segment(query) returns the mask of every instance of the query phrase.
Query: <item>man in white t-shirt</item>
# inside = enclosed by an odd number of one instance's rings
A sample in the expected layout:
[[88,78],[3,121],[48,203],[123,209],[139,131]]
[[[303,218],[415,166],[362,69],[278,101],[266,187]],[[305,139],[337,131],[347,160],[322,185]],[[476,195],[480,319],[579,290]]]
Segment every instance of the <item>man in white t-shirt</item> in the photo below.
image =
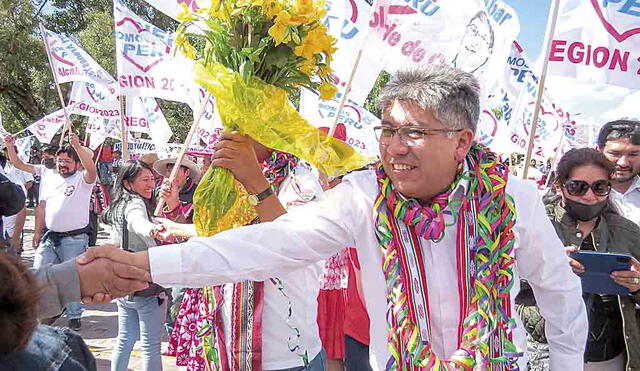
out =
[[[92,152],[86,150],[81,146],[77,135],[71,134],[70,144],[62,147],[58,150],[56,156],[57,172],[42,166],[26,164],[19,159],[12,145],[14,139],[10,137],[6,138],[10,160],[16,168],[41,176],[42,183],[47,185],[41,195],[41,200],[46,203],[45,214],[45,223],[48,230],[43,236],[40,244],[35,254],[34,265],[35,270],[50,263],[56,264],[73,259],[85,251],[88,246],[89,203],[91,194],[97,175],[96,168],[92,158]],[[66,305],[66,315],[69,321],[69,327],[75,330],[79,330],[82,307],[79,302],[73,302]]]

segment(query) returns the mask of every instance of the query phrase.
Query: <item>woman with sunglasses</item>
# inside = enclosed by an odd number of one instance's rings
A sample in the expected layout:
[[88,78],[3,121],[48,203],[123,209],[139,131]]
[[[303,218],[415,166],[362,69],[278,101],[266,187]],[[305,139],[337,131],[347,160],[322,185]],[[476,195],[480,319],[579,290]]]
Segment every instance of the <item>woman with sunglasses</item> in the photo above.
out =
[[[636,304],[640,303],[640,265],[636,259],[640,256],[640,228],[634,223],[617,214],[609,205],[608,196],[611,189],[611,177],[616,167],[602,153],[589,148],[570,150],[562,157],[557,166],[554,195],[546,198],[547,213],[568,253],[579,250],[630,254],[633,258],[633,265],[630,271],[616,272],[614,280],[629,289],[630,295],[609,295],[583,294],[589,319],[589,335],[585,350],[585,370],[636,370],[640,368],[640,322],[636,316]],[[516,300],[516,308],[522,319],[528,334],[529,346],[529,370],[549,370],[549,356],[544,327],[544,320],[536,305],[531,286],[523,281],[521,291]],[[569,263],[576,274],[584,272],[584,267],[576,260],[569,258]]]

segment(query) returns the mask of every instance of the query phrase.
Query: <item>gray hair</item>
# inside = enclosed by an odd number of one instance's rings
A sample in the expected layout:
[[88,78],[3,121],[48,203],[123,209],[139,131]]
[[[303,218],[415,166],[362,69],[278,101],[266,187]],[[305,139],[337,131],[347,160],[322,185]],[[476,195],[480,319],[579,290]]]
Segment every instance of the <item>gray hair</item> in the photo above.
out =
[[395,101],[411,102],[424,110],[431,110],[436,118],[448,128],[454,130],[468,128],[475,132],[479,118],[480,108],[479,93],[480,89],[477,79],[471,74],[456,68],[444,65],[429,65],[422,68],[397,72],[382,89],[379,97],[378,106],[384,111]]

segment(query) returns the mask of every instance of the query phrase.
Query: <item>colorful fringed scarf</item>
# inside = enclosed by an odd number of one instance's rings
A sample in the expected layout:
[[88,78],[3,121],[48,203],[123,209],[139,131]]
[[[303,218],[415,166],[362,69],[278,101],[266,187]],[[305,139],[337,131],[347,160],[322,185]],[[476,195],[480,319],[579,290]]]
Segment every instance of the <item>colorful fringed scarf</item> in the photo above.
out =
[[[380,163],[375,167],[380,191],[375,203],[376,234],[383,253],[383,270],[387,284],[388,347],[392,355],[387,364],[387,370],[450,370],[457,369],[508,370],[517,369],[516,361],[519,356],[512,342],[512,332],[516,321],[511,317],[510,290],[513,284],[514,244],[513,228],[516,214],[512,198],[505,192],[509,169],[497,160],[497,156],[481,145],[474,145],[465,159],[466,167],[460,163],[456,179],[448,191],[435,197],[429,206],[422,206],[416,199],[407,199],[398,193]],[[458,349],[449,360],[440,359],[431,348],[429,303],[420,237],[437,243],[445,236],[445,227],[457,226],[456,252],[460,309],[460,323],[458,331]],[[468,182],[465,193],[459,201],[452,195],[462,181]],[[445,221],[445,214],[455,221],[448,226]]]
[[[215,370],[230,371],[241,371],[262,370],[262,317],[264,305],[264,282],[245,281],[233,284],[230,325],[230,343],[225,345],[225,340],[220,313],[223,300],[223,291],[222,286],[205,289],[205,297],[210,311],[207,315],[210,319],[207,324],[214,324],[213,328],[206,327],[206,331],[201,330],[202,335],[211,337],[209,355],[205,355],[213,364]],[[266,159],[262,166],[264,176],[270,183],[275,193],[278,194],[280,187],[291,171],[298,164],[298,159],[293,155],[281,152],[273,152],[270,157]],[[227,360],[227,348],[231,358]]]

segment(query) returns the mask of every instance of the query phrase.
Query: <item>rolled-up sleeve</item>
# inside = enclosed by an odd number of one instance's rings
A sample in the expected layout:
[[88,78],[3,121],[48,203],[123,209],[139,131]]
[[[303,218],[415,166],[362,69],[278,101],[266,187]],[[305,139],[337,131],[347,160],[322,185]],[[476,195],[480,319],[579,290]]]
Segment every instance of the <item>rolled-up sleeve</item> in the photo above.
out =
[[519,240],[516,249],[516,256],[518,271],[521,277],[527,280],[533,290],[540,312],[545,319],[545,331],[550,350],[550,365],[552,370],[583,370],[583,356],[586,343],[588,328],[586,312],[582,297],[580,278],[571,271],[564,247],[557,235],[547,215],[543,204],[535,188],[524,183],[526,193],[522,192],[515,200],[518,211],[516,229]]
[[339,251],[343,248],[354,244],[353,229],[348,227],[353,209],[348,206],[354,204],[350,186],[344,183],[326,193],[317,201],[295,208],[274,221],[235,229],[222,232],[212,237],[198,237],[181,244],[155,247],[149,250],[149,259],[153,280],[161,285],[198,287],[247,280],[260,281],[286,273],[323,259]]

